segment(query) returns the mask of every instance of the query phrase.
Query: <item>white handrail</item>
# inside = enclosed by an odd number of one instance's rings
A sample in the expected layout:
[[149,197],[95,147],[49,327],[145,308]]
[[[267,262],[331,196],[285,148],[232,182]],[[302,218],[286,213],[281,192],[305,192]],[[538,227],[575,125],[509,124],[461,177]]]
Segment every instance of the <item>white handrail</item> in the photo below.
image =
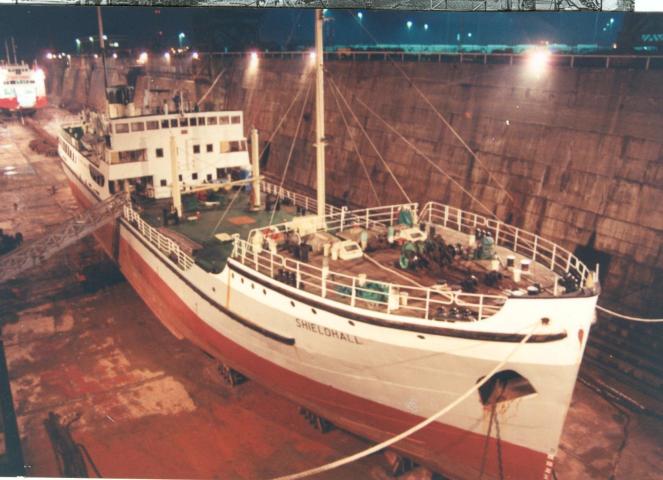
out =
[[[427,202],[422,211],[422,215],[430,219],[430,223],[460,231],[467,234],[474,233],[476,228],[484,228],[492,233],[496,246],[501,246],[529,258],[556,273],[563,274],[570,272],[574,272],[581,282],[581,287],[585,286],[590,270],[573,254],[559,245],[532,233],[502,222],[479,215],[474,215],[474,222],[464,222],[460,224],[463,211],[457,208],[435,202]],[[458,222],[451,219],[459,219]]]
[[[324,298],[340,301],[351,306],[381,311],[388,314],[404,315],[429,320],[437,319],[438,308],[457,307],[469,319],[482,320],[496,313],[506,301],[507,297],[503,295],[476,294],[457,291],[445,291],[432,288],[395,284],[381,280],[365,279],[337,272],[327,272],[321,268],[272,253],[261,248],[255,248],[248,241],[236,238],[232,257],[237,261],[261,273]],[[273,256],[283,265],[282,272],[275,274],[272,266]],[[407,293],[407,305],[402,299]],[[253,253],[247,256],[245,252]]]

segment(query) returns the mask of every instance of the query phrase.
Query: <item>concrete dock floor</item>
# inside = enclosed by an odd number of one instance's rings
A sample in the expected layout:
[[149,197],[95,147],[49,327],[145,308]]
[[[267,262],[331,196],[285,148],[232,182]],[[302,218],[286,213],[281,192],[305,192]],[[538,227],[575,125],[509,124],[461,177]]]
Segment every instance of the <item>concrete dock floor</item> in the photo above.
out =
[[[119,278],[99,283],[96,278],[112,269],[92,239],[85,239],[51,260],[46,265],[0,287],[0,320],[28,476],[58,476],[58,466],[43,423],[51,410],[66,418],[80,417],[70,426],[74,439],[85,446],[101,474],[106,477],[262,479],[295,472],[331,461],[367,447],[369,443],[339,430],[324,434],[312,429],[298,413],[297,406],[250,381],[234,389],[224,384],[217,370],[217,363],[186,341],[178,341],[167,332],[128,285]],[[656,479],[663,470],[663,421],[628,411],[578,383],[569,413],[555,466],[556,479]],[[13,165],[18,174],[0,177],[0,229],[22,232],[27,242],[36,237],[70,216],[77,208],[57,159],[32,153],[27,145],[35,134],[15,121],[0,123],[0,170]],[[318,478],[386,478],[386,465],[382,455],[375,455]],[[63,113],[53,108],[38,114],[38,120],[51,129]]]

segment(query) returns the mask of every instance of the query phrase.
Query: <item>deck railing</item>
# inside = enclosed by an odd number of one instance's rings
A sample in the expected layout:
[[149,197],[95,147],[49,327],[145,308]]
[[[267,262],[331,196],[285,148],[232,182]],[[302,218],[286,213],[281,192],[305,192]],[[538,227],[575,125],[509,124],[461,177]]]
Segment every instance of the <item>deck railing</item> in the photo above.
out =
[[[328,205],[324,225],[320,226],[322,231],[330,233],[339,232],[357,226],[367,229],[371,228],[393,226],[398,222],[398,218],[401,208],[408,208],[413,214],[413,218],[417,218],[418,203],[413,203],[408,204],[373,207],[365,209],[349,210]],[[315,211],[317,202],[303,195],[292,192],[281,194],[279,198],[288,198],[296,206],[304,207],[308,211]],[[246,240],[251,241],[257,232],[282,233],[292,232],[292,223],[289,221],[278,224],[252,229]],[[273,186],[264,189],[268,192],[270,188],[279,189]]]
[[349,275],[297,261],[240,239],[236,237],[231,257],[256,271],[301,290],[354,307],[429,320],[448,318],[452,308],[457,308],[457,312],[452,313],[460,320],[482,320],[495,314],[507,300],[507,296],[497,295],[474,294],[434,288],[416,287]]
[[182,251],[179,245],[143,220],[138,213],[129,206],[124,206],[124,218],[128,220],[133,226],[139,230],[143,237],[155,246],[182,270],[188,270],[194,263],[194,259]]
[[[251,235],[261,229],[254,229],[249,236],[249,241],[235,237],[231,257],[249,267],[276,280],[319,296],[355,307],[428,320],[455,318],[468,321],[485,319],[495,314],[509,298],[504,295],[475,294],[434,287],[416,287],[329,271],[328,267],[318,267],[280,255],[251,242]],[[534,234],[483,216],[434,202],[428,202],[417,216],[417,204],[396,205],[349,211],[328,205],[325,221],[328,231],[339,231],[359,225],[365,228],[378,226],[385,227],[396,223],[400,209],[406,206],[413,211],[415,221],[427,222],[469,234],[480,228],[491,232],[496,243],[558,272],[576,271],[584,286],[590,274],[589,269],[572,254],[559,246]],[[188,270],[195,264],[194,259],[182,251],[178,244],[144,221],[128,204],[123,210],[123,217],[141,232],[143,237],[156,247],[182,270]],[[261,186],[267,193],[278,192],[280,197],[292,200],[295,205],[315,210],[315,200],[280,188],[264,181]],[[273,226],[280,231],[288,231],[287,223]]]
[[554,243],[535,234],[494,219],[490,219],[481,215],[461,210],[457,208],[435,202],[428,202],[422,209],[420,220],[455,230],[467,234],[472,234],[479,228],[491,232],[496,245],[504,247],[531,260],[540,264],[554,272],[561,275],[572,271],[577,277],[581,287],[586,285],[591,272],[577,257],[567,250]]
[[[293,191],[288,190],[265,180],[261,180],[261,190],[266,193],[275,195],[280,199],[287,199],[294,205],[304,208],[306,211],[315,212],[317,211],[317,200]],[[325,208],[326,215],[341,211],[341,209],[332,205],[327,204]]]

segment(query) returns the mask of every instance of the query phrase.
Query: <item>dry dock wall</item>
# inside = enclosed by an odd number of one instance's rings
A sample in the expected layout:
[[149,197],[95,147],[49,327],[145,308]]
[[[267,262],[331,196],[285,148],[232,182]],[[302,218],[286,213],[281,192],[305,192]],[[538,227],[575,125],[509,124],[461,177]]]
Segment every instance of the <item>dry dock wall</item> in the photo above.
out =
[[[373,143],[411,198],[422,203],[430,199],[485,213],[445,175],[452,177],[497,216],[559,243],[573,251],[578,248],[603,261],[604,303],[647,315],[659,315],[663,310],[663,134],[663,69],[554,67],[537,79],[527,75],[524,65],[468,64],[428,62],[398,62],[398,68],[384,60],[356,61],[338,60],[326,62],[327,78],[336,84],[372,141],[367,140],[347,109],[343,110],[350,127],[348,134],[329,80],[325,93],[327,128],[327,186],[329,199],[340,199],[347,191],[352,205],[372,205],[377,202],[353,146],[353,138],[382,204],[405,200],[372,147]],[[126,62],[112,61],[112,84],[132,75],[137,85],[136,104],[142,104],[145,85],[156,90],[177,87],[188,91],[191,98],[202,96],[218,72],[224,72],[204,103],[245,112],[245,125],[258,127],[263,147],[298,91],[301,95],[271,143],[265,169],[279,177],[285,167],[298,124],[299,129],[289,163],[287,184],[311,190],[315,181],[314,127],[314,74],[307,55],[290,59],[262,58],[253,66],[248,58],[225,57],[199,61],[192,75],[182,74],[181,66],[164,73],[141,74]],[[48,77],[51,92],[66,106],[99,105],[103,82],[99,61],[73,59],[71,66],[53,68]],[[477,163],[398,70],[405,72],[478,155]],[[393,133],[360,103],[364,102],[432,160],[446,175],[439,172]]]

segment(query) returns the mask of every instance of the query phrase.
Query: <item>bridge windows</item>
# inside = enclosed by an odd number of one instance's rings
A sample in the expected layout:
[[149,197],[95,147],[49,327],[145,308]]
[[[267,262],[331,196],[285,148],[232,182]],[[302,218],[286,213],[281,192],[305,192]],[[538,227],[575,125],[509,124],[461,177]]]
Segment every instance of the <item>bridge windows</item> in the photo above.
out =
[[207,125],[217,125],[218,121],[217,117],[208,117],[207,120]]
[[183,127],[188,126],[189,124],[189,119],[187,118],[184,118],[180,119],[180,126]]
[[131,131],[134,132],[144,131],[145,130],[145,126],[144,122],[132,122],[131,125]]
[[197,118],[193,117],[191,118],[190,119],[190,126],[197,126]]
[[157,121],[148,121],[147,120],[146,125],[147,130],[155,130],[159,129],[159,122]]
[[219,125],[228,125],[230,122],[230,118],[227,116],[220,116],[219,119]]
[[118,123],[116,124],[115,125],[115,133],[117,134],[124,133],[128,133],[129,131],[129,124],[127,123]]
[[161,179],[160,182],[160,186],[162,187],[166,187],[167,185],[167,180],[165,179]]
[[197,145],[193,145],[193,153],[195,154],[199,154],[200,152],[200,145],[196,144]]
[[157,148],[155,153],[157,158],[163,158],[164,156],[164,152],[163,148]]
[[209,153],[213,152],[213,144],[207,144],[206,147],[206,152]]
[[168,128],[169,128],[169,120],[167,119],[165,119],[161,121],[161,128],[165,129]]
[[143,162],[147,160],[146,149],[140,149],[138,150],[134,150],[122,151],[118,152],[117,161],[112,161],[112,163],[122,163]]
[[171,119],[170,122],[171,129],[172,128],[178,127],[178,119]]
[[231,117],[231,123],[234,124],[240,124],[241,120],[241,116],[237,115]]
[[192,173],[192,180],[197,180],[198,178],[198,173]]
[[91,178],[101,187],[103,187],[105,183],[105,178],[101,172],[100,172],[95,168],[91,165],[89,167]]

